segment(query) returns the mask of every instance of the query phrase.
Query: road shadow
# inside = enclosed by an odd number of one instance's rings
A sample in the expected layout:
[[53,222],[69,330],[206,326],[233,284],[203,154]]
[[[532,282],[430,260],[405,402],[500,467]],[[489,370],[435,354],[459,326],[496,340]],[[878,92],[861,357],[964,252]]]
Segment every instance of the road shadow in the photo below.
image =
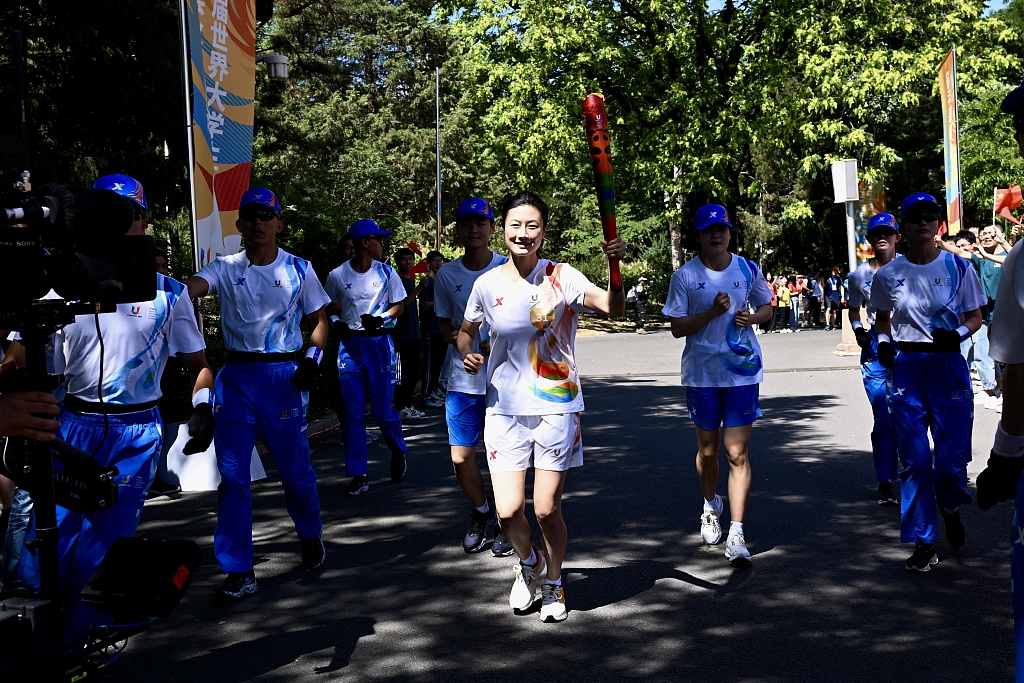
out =
[[[399,484],[387,483],[388,453],[381,445],[371,445],[370,493],[350,500],[339,495],[345,482],[342,448],[323,439],[312,440],[329,556],[322,572],[298,570],[298,545],[276,473],[267,458],[268,480],[252,492],[260,593],[234,607],[217,606],[209,596],[221,579],[211,551],[216,494],[185,495],[146,507],[141,530],[148,536],[193,537],[203,546],[206,562],[176,614],[133,641],[110,681],[347,681],[517,681],[535,671],[548,681],[728,681],[785,683],[811,681],[1011,681],[1013,654],[1006,540],[1012,512],[1006,505],[987,513],[964,508],[969,544],[958,554],[940,540],[940,563],[927,575],[910,575],[901,565],[911,550],[898,542],[898,510],[876,505],[869,441],[870,413],[854,373],[827,373],[828,377],[786,377],[786,393],[765,397],[751,443],[753,487],[744,531],[755,562],[749,571],[729,568],[720,546],[706,547],[699,538],[700,493],[694,470],[696,443],[682,388],[653,378],[585,378],[584,465],[568,475],[564,508],[571,544],[563,573],[570,618],[559,625],[541,624],[535,609],[515,616],[506,604],[514,559],[464,554],[459,546],[468,520],[468,505],[452,474],[441,414],[408,426],[410,474]],[[845,394],[829,384],[842,381],[854,383]],[[719,489],[726,492],[724,457]]]

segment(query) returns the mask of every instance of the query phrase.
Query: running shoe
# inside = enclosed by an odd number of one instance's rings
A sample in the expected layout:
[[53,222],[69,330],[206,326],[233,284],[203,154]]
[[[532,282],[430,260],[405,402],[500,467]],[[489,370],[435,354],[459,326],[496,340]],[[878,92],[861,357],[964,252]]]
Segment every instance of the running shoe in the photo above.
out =
[[356,475],[342,492],[343,495],[348,496],[356,496],[368,491],[368,479],[366,475]]
[[471,512],[471,518],[469,527],[464,538],[463,547],[465,553],[470,554],[483,551],[492,546],[494,538],[494,529],[497,521],[494,512],[490,510],[484,514],[474,509]]
[[730,531],[726,542],[725,555],[734,568],[747,567],[752,566],[751,556],[746,546],[744,535],[741,531]]
[[423,405],[428,408],[440,408],[445,406],[444,399],[441,395],[439,391],[435,391],[423,401]]
[[878,505],[883,505],[890,506],[899,504],[890,481],[879,482],[877,489],[877,501]]
[[246,572],[233,572],[228,574],[220,587],[215,590],[215,597],[219,600],[225,602],[234,603],[239,602],[248,596],[258,591],[258,585],[253,570]]
[[915,550],[911,557],[906,560],[905,567],[908,571],[927,572],[939,561],[936,553],[934,544],[918,542],[915,547]]
[[939,511],[942,516],[944,524],[945,535],[952,548],[959,549],[965,545],[966,530],[962,521],[959,509],[951,514],[948,514],[940,508]]
[[401,452],[394,452],[392,455],[390,469],[390,477],[392,482],[399,482],[405,475],[407,471],[407,463],[405,454]]
[[716,545],[721,541],[722,535],[720,520],[724,507],[717,495],[715,500],[718,500],[721,508],[716,511],[714,505],[705,500],[701,517],[701,537],[705,544],[712,545]]
[[321,537],[317,536],[315,539],[301,542],[302,554],[302,566],[307,571],[311,571],[320,567],[325,563],[326,557],[326,550]]
[[528,609],[533,603],[537,587],[545,573],[546,563],[543,554],[533,545],[533,551],[537,558],[537,563],[532,566],[523,565],[520,561],[516,563],[515,570],[516,577],[509,598],[509,604],[514,610],[523,611]]
[[511,544],[507,540],[504,535],[499,526],[491,548],[492,556],[497,557],[507,557],[513,555],[515,551]]
[[413,420],[425,418],[426,413],[422,412],[411,406],[410,406],[400,410],[400,416],[402,420]]
[[565,605],[564,589],[562,585],[557,585],[544,583],[541,587],[542,597],[542,605],[540,616],[542,622],[551,623],[555,623],[565,620],[567,616],[567,611]]
[[366,432],[366,439],[367,445],[376,441],[380,438],[377,434],[370,432]]

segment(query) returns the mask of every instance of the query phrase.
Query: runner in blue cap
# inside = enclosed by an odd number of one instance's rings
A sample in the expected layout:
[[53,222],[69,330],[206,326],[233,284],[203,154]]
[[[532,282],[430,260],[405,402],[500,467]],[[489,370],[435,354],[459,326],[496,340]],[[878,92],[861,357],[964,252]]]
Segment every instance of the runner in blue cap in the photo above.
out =
[[[258,436],[269,449],[283,482],[286,505],[301,543],[302,567],[308,571],[322,566],[326,558],[315,473],[311,465],[306,418],[308,396],[318,372],[328,329],[324,308],[330,302],[310,263],[277,247],[275,238],[284,228],[277,194],[266,188],[253,188],[242,194],[236,226],[242,235],[245,251],[216,259],[186,282],[192,298],[215,292],[220,299],[222,333],[228,360],[217,375],[214,399],[216,457],[222,480],[218,490],[218,517],[213,549],[226,577],[216,596],[225,601],[238,601],[259,590],[253,568],[252,518],[250,460]],[[300,326],[304,315],[311,325],[310,347],[299,362],[303,342]]]
[[[958,507],[972,501],[967,489],[967,466],[970,461],[974,403],[968,366],[960,351],[960,342],[981,327],[981,308],[986,302],[978,276],[969,261],[939,249],[934,242],[942,217],[942,208],[932,195],[917,192],[904,200],[900,209],[903,232],[909,247],[905,258],[892,261],[876,271],[871,284],[869,305],[875,309],[876,354],[880,364],[891,370],[890,401],[892,421],[901,459],[901,542],[915,544],[915,549],[904,565],[908,571],[927,572],[938,562],[936,547],[937,507],[943,518],[946,538],[954,549],[965,544],[965,530]],[[934,446],[934,457],[928,438],[930,432]]]
[[[494,556],[509,556],[515,551],[498,529],[496,514],[487,500],[482,474],[476,462],[477,446],[483,433],[487,386],[486,373],[468,374],[462,363],[451,363],[445,407],[451,456],[457,479],[471,502],[470,525],[463,539],[463,548],[466,553],[482,552],[490,547]],[[435,308],[443,338],[454,346],[464,319],[468,300],[476,280],[483,274],[504,264],[508,258],[491,252],[489,245],[495,222],[492,206],[484,199],[470,198],[459,203],[456,213],[456,230],[465,251],[463,256],[445,265],[438,273],[435,285]],[[473,353],[480,353],[488,349],[488,328],[484,323],[473,343]],[[458,353],[456,347],[448,352]]]
[[[205,346],[183,283],[156,272],[156,298],[150,301],[118,304],[115,311],[98,315],[81,315],[53,335],[53,372],[65,376],[59,438],[92,454],[99,464],[118,467],[118,502],[112,509],[74,512],[58,506],[57,515],[61,551],[62,613],[65,643],[79,642],[87,637],[92,629],[110,621],[81,602],[80,592],[118,537],[135,535],[146,497],[154,480],[164,436],[158,401],[161,397],[160,381],[170,357],[178,356],[191,371],[194,390],[189,449],[206,450],[213,436],[213,419],[203,402],[213,385],[213,376],[205,356]],[[98,178],[93,187],[110,190],[131,199],[136,217],[126,235],[143,235],[148,225],[146,196],[141,182],[119,173]],[[27,552],[20,555],[21,582],[33,589],[39,588],[39,555]],[[15,341],[8,356],[24,363],[24,349]],[[35,536],[34,519],[26,537],[31,542]],[[28,502],[24,496],[15,499],[23,505]]]
[[388,333],[404,310],[406,291],[397,272],[391,267],[381,262],[384,247],[382,239],[391,233],[379,228],[373,220],[365,219],[354,222],[349,231],[355,248],[355,256],[328,274],[325,288],[331,299],[330,313],[332,325],[341,338],[338,355],[339,382],[345,407],[342,426],[345,451],[346,475],[353,477],[342,494],[352,496],[368,491],[368,454],[365,419],[366,402],[369,397],[371,414],[381,427],[382,436],[392,455],[390,471],[391,481],[398,482],[405,476],[407,447],[403,437],[401,417],[392,404],[396,381],[397,359],[392,338]]
[[681,384],[685,387],[690,418],[695,424],[698,442],[696,466],[704,498],[700,535],[707,545],[720,543],[722,535],[720,521],[725,506],[716,489],[719,473],[719,449],[723,440],[730,468],[728,487],[731,522],[724,555],[734,567],[750,566],[752,558],[746,546],[743,526],[752,480],[748,450],[753,423],[761,414],[757,395],[763,367],[760,348],[752,327],[772,317],[772,293],[757,264],[728,251],[733,229],[728,210],[719,204],[708,204],[697,209],[695,225],[701,252],[673,274],[663,312],[670,320],[674,338],[686,337],[681,363]]
[[[873,412],[874,424],[871,436],[873,457],[877,481],[877,504],[882,505],[896,505],[897,501],[892,484],[897,476],[898,457],[896,440],[892,430],[888,402],[888,369],[880,364],[877,357],[877,335],[874,329],[875,311],[870,302],[871,285],[876,271],[894,260],[903,258],[895,252],[900,236],[896,218],[888,213],[879,213],[871,218],[868,227],[867,238],[874,251],[874,257],[857,268],[849,277],[850,300],[849,319],[861,350],[861,363],[863,382]],[[866,307],[865,317],[869,330],[861,320],[861,307]]]

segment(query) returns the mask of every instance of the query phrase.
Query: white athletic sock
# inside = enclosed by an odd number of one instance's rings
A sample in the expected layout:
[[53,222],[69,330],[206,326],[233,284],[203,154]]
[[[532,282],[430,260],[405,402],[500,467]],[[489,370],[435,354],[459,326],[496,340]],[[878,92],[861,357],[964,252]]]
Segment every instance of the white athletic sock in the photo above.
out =
[[536,553],[532,547],[531,550],[531,554],[528,558],[520,560],[520,563],[525,566],[533,567],[537,564],[538,560]]
[[714,511],[717,514],[721,514],[723,507],[723,502],[720,496],[717,493],[712,501],[707,501],[706,499],[704,504],[706,509]]
[[545,578],[545,584],[552,585],[561,586],[562,583],[560,575],[558,578],[554,579]]
[[959,508],[958,507],[950,509],[948,508],[943,508],[943,510],[948,516],[957,512]]
[[481,506],[474,506],[477,512],[482,514],[486,513],[490,511],[489,504],[485,499],[485,503]]
[[743,533],[743,522],[731,522],[730,527],[729,534],[731,535],[735,533]]

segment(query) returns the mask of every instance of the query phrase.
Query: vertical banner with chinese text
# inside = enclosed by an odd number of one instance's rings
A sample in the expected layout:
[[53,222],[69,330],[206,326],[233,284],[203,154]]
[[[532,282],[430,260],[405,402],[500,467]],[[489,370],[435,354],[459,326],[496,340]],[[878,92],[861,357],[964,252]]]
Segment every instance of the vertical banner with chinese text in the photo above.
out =
[[956,54],[954,45],[939,67],[938,77],[942,111],[944,139],[945,184],[948,233],[955,234],[960,231],[962,216],[962,200],[959,149],[958,114],[958,107],[956,81]]
[[253,0],[187,0],[189,72],[192,89],[192,136],[194,143],[194,166],[190,171],[196,210],[194,243],[200,268],[222,255],[239,252],[240,236],[235,227],[238,206],[242,193],[248,189],[252,162],[255,78],[255,6]]
[[867,228],[872,216],[886,211],[885,193],[883,184],[864,180],[859,183],[858,189],[859,197],[859,210],[857,216],[855,237],[856,241],[856,256],[858,265],[869,260],[874,257],[873,249],[867,239]]

